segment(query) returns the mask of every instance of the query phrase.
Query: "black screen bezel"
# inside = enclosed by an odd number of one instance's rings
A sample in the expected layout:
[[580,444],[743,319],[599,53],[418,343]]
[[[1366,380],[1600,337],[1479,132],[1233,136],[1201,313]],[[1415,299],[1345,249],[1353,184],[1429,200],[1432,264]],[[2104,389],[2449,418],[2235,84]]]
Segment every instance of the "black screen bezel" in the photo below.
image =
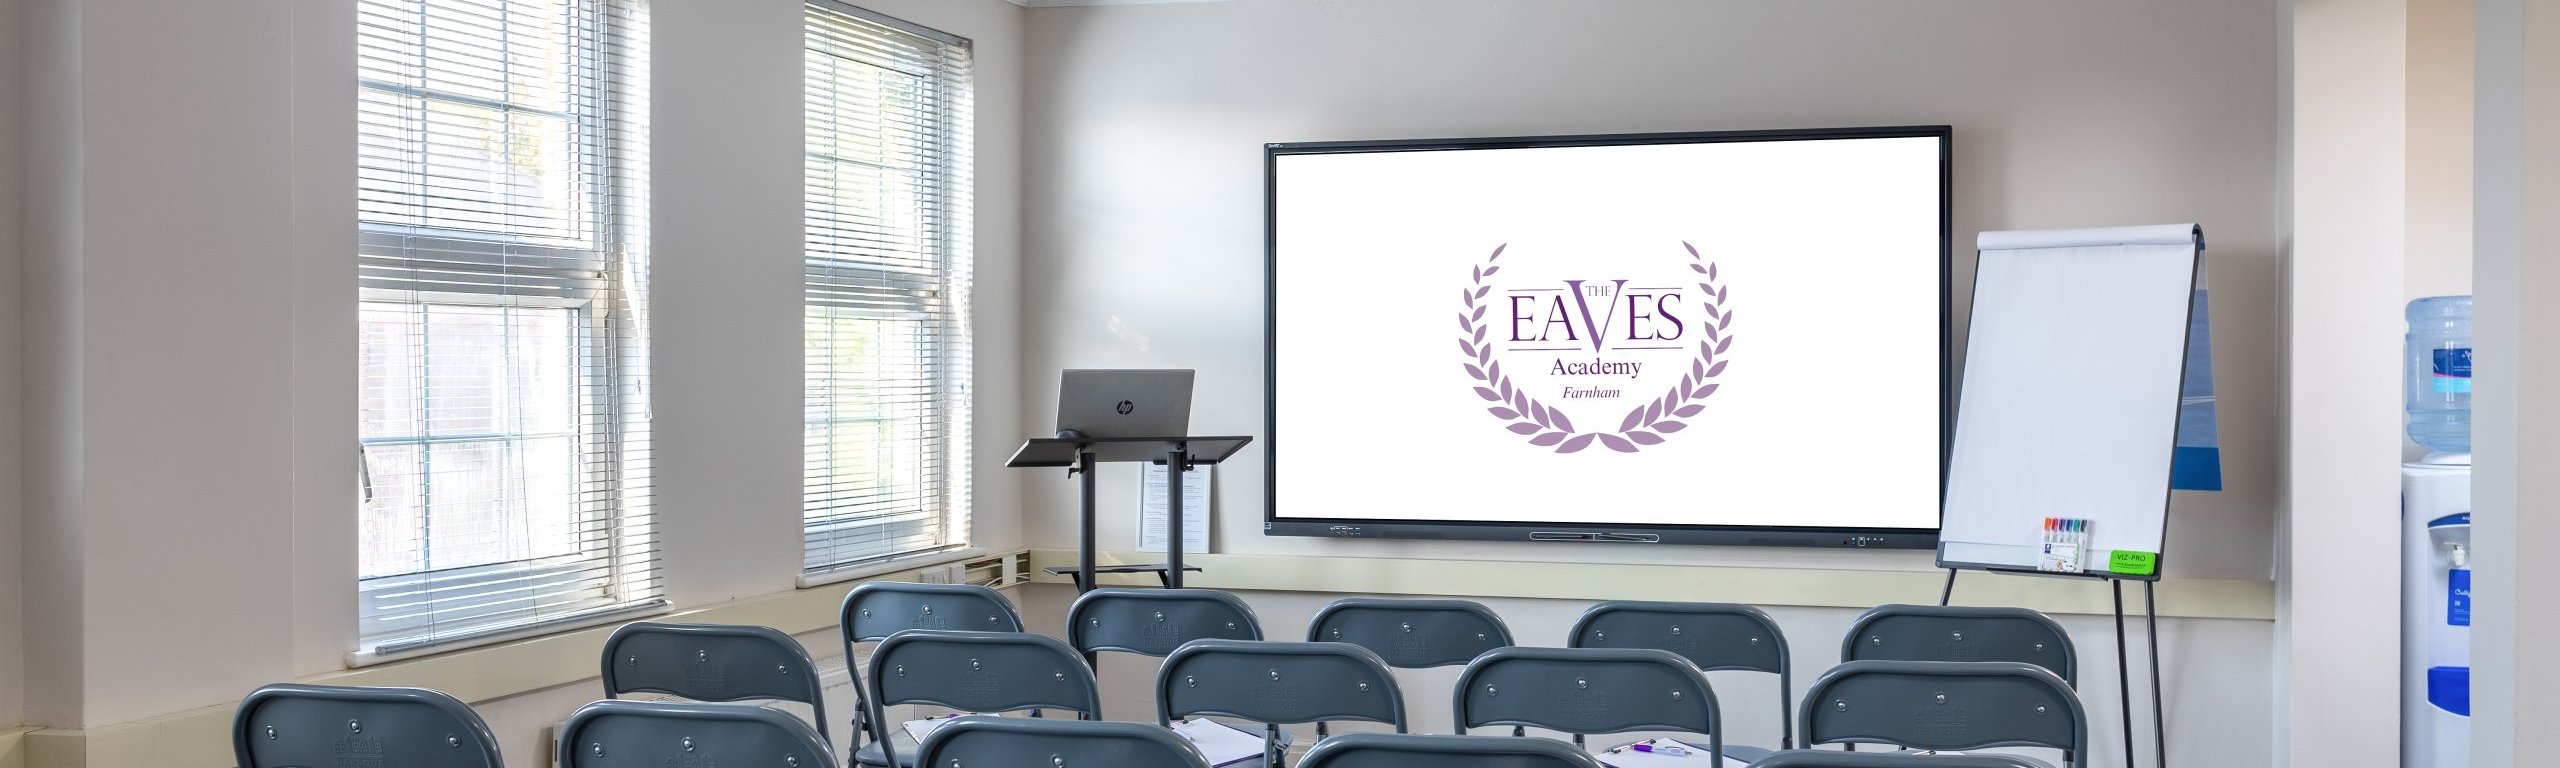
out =
[[[1940,495],[1943,500],[1954,426],[1952,318],[1952,129],[1949,125],[1811,129],[1280,143],[1264,145],[1265,313],[1264,525],[1265,535],[1358,538],[1627,542],[1708,545],[1781,546],[1886,549],[1930,549],[1937,546],[1940,528],[1898,528],[1724,525],[1542,523],[1498,521],[1455,521],[1366,518],[1280,517],[1277,508],[1277,379],[1278,159],[1290,155],[1891,138],[1933,138],[1939,140],[1939,279]],[[1373,456],[1342,456],[1343,465],[1362,471],[1393,471],[1392,448],[1381,447]]]

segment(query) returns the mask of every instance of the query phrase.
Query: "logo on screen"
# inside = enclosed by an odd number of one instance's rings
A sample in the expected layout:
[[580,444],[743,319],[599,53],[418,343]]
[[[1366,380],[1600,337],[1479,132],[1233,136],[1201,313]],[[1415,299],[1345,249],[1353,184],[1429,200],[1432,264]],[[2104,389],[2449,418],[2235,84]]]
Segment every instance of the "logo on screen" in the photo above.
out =
[[1562,275],[1530,258],[1569,264],[1572,254],[1514,254],[1511,263],[1502,262],[1509,245],[1500,246],[1474,268],[1462,295],[1459,345],[1473,390],[1494,419],[1532,446],[1573,454],[1597,445],[1622,453],[1635,453],[1691,426],[1727,366],[1732,312],[1726,309],[1728,286],[1720,284],[1717,264],[1683,241],[1684,253],[1668,250],[1645,274]]

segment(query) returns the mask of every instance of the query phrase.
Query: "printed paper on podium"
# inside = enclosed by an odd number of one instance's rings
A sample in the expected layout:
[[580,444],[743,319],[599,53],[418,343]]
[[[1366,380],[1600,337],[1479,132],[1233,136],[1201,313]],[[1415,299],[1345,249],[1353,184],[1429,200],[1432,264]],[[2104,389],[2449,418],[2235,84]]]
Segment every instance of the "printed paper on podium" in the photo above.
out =
[[[1145,465],[1140,494],[1141,517],[1137,547],[1139,551],[1161,552],[1166,550],[1167,525],[1166,466],[1162,464]],[[1211,523],[1211,467],[1201,466],[1186,471],[1183,498],[1185,553],[1207,553]]]

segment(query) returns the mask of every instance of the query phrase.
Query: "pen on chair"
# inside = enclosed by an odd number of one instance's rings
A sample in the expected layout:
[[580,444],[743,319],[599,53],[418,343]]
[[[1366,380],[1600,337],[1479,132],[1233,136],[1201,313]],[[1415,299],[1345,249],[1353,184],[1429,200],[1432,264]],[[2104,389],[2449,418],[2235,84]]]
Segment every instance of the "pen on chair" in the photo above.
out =
[[1639,743],[1630,745],[1630,748],[1638,752],[1658,754],[1676,757],[1683,757],[1689,754],[1687,750],[1674,746],[1658,746],[1649,744]]

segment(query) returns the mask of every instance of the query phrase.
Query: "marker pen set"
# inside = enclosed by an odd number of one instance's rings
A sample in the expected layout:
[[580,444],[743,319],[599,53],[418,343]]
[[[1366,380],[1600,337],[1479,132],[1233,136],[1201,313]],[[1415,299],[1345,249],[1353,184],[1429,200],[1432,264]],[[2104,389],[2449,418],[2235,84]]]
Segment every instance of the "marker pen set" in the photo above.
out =
[[2083,572],[2090,541],[2091,521],[2086,519],[2062,518],[2044,518],[2038,570],[2052,572],[2075,573]]

